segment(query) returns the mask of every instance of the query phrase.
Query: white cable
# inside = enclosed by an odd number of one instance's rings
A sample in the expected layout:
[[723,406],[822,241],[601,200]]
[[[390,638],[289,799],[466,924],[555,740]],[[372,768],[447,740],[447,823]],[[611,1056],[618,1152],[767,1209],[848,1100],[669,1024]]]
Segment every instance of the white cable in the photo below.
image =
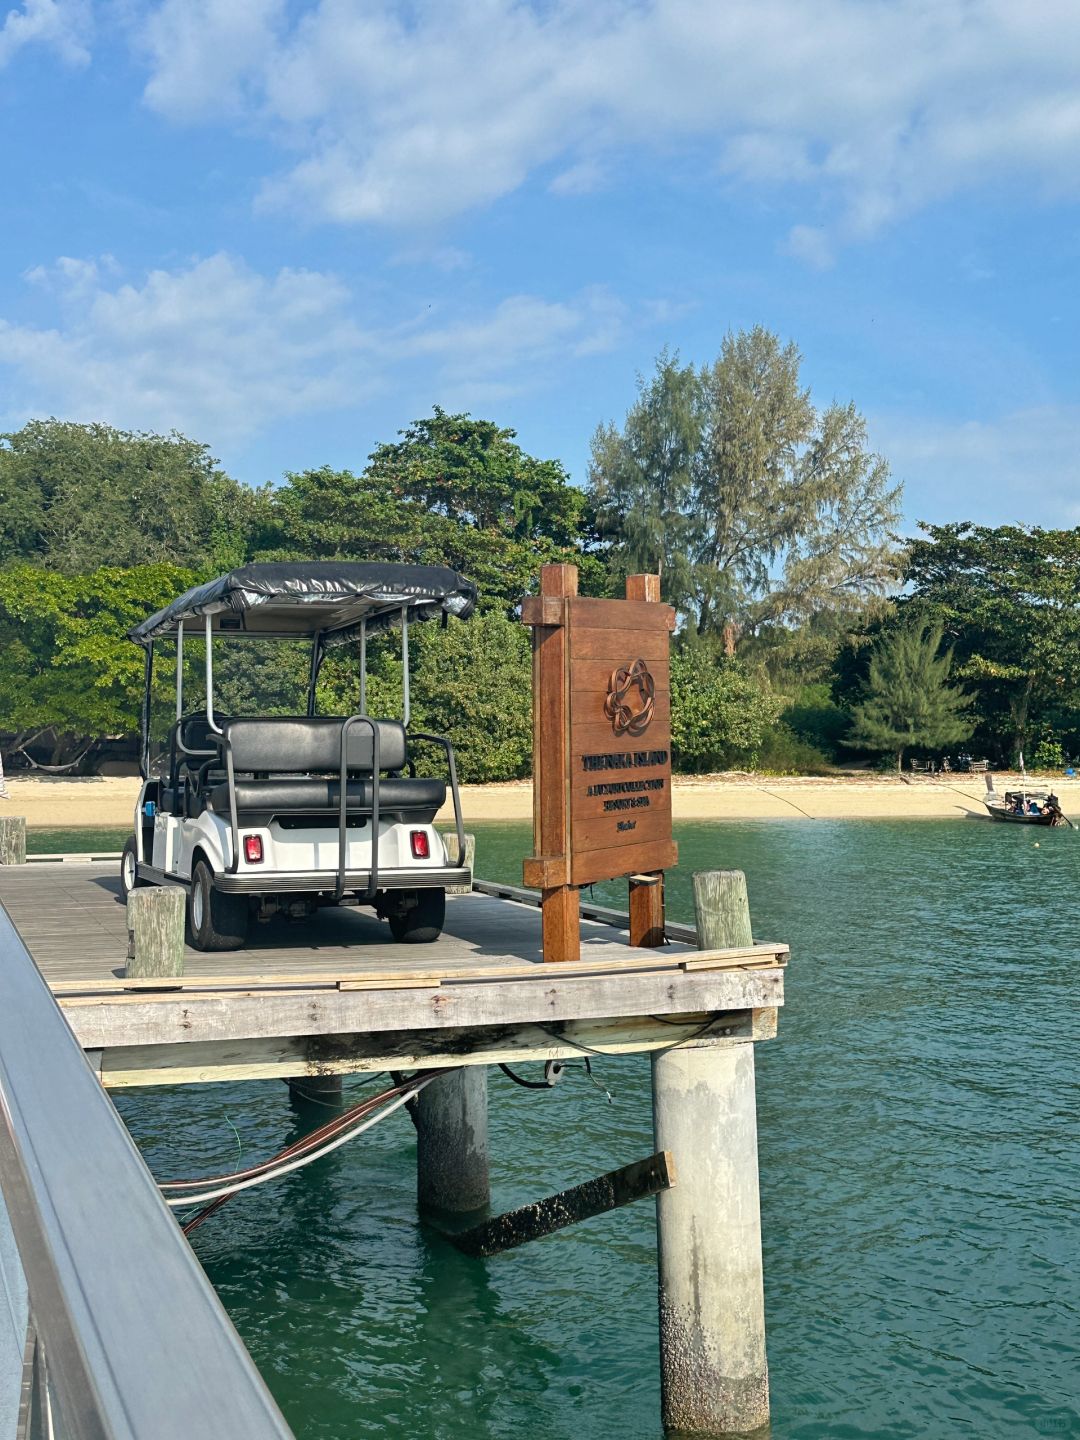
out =
[[[228,1182],[238,1181],[276,1169],[284,1160],[292,1158],[292,1153],[301,1148],[306,1155],[310,1149],[321,1155],[323,1140],[310,1147],[306,1147],[306,1141],[310,1139],[310,1134],[288,1148],[289,1154],[280,1154],[238,1171],[190,1180],[178,1180],[158,1182],[158,1187],[163,1193],[182,1190],[197,1191],[210,1185],[222,1185]],[[367,1102],[364,1114],[354,1116],[354,1124],[373,1113],[399,1093],[396,1087]],[[328,1138],[332,1139],[342,1132],[340,1128],[334,1135]],[[326,1106],[332,1102],[318,1101]],[[351,1131],[351,1124],[344,1129]],[[341,1119],[347,1118],[342,1111]],[[305,1097],[306,1103],[312,1097]]]
[[408,1093],[401,1095],[354,1128],[335,1138],[315,1152],[297,1158],[267,1173],[236,1184],[224,1186],[197,1194],[178,1197],[165,1197],[167,1205],[173,1208],[204,1204],[221,1197],[230,1195],[277,1178],[307,1165],[338,1148],[370,1128],[406,1103],[437,1076],[429,1076],[410,1089]]

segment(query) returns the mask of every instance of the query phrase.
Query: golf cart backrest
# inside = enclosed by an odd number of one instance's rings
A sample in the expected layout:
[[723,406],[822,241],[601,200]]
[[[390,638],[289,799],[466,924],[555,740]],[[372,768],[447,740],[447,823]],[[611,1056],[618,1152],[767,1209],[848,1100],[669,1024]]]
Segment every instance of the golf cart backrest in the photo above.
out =
[[[257,719],[238,718],[222,722],[224,738],[231,750],[234,769],[239,772],[272,773],[295,772],[307,773],[338,772],[341,761],[341,737],[343,721],[339,718],[269,717]],[[388,720],[373,721],[379,733],[379,769],[385,772],[399,772],[406,764],[406,731],[400,722]],[[373,737],[367,725],[355,724],[348,734],[347,769],[351,772],[371,772],[373,768]]]

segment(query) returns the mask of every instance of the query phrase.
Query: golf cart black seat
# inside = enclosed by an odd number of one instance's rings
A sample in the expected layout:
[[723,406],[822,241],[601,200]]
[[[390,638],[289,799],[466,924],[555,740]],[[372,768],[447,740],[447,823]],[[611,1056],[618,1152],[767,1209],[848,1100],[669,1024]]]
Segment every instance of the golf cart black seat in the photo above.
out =
[[[270,717],[257,719],[238,718],[222,721],[221,761],[231,752],[238,815],[268,817],[279,814],[338,814],[341,795],[341,718]],[[446,799],[445,781],[401,775],[408,763],[406,730],[399,721],[375,720],[379,740],[380,814],[397,815],[428,824]],[[369,725],[354,723],[347,737],[346,813],[351,817],[371,816],[374,796],[373,734]],[[229,814],[229,782],[219,780],[207,788],[204,801],[218,814]]]
[[[236,799],[238,816],[293,814],[339,814],[341,780],[316,777],[282,777],[264,780],[237,780]],[[396,815],[429,824],[445,800],[446,786],[444,781],[404,777],[389,777],[380,780],[380,815],[388,817]],[[372,815],[374,788],[372,779],[351,779],[347,781],[346,804],[348,815],[363,817]],[[228,784],[224,783],[212,787],[207,798],[214,812],[229,814]]]

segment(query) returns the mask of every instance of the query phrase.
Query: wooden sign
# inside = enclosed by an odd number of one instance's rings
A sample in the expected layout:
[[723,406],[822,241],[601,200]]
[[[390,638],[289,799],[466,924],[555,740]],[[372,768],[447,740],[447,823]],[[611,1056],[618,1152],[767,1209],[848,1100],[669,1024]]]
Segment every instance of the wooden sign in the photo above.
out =
[[534,855],[524,862],[524,883],[542,889],[545,959],[576,960],[580,955],[578,886],[630,876],[631,944],[650,946],[663,944],[663,871],[676,863],[677,851],[671,837],[671,801],[669,642],[675,619],[674,610],[660,603],[657,576],[629,577],[626,601],[579,598],[574,566],[544,566],[541,575],[541,593],[523,603],[523,621],[534,628]]

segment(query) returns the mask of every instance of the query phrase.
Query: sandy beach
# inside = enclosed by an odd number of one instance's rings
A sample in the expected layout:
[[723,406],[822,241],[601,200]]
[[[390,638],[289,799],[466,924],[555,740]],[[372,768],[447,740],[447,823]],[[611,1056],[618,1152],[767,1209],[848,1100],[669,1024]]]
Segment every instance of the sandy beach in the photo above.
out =
[[[675,820],[818,819],[939,819],[986,814],[981,802],[986,787],[982,776],[913,777],[903,780],[888,776],[787,777],[777,778],[737,774],[676,778],[672,789]],[[9,777],[10,800],[0,801],[0,814],[23,815],[31,828],[117,827],[130,823],[138,792],[136,779],[110,777],[69,779]],[[467,822],[504,820],[525,821],[532,817],[532,787],[528,781],[462,787],[463,809]],[[1035,786],[1053,785],[1067,815],[1080,817],[1080,779],[1028,779]],[[998,773],[994,778],[999,793],[1019,782],[1017,777]],[[448,806],[439,819],[453,818]]]

